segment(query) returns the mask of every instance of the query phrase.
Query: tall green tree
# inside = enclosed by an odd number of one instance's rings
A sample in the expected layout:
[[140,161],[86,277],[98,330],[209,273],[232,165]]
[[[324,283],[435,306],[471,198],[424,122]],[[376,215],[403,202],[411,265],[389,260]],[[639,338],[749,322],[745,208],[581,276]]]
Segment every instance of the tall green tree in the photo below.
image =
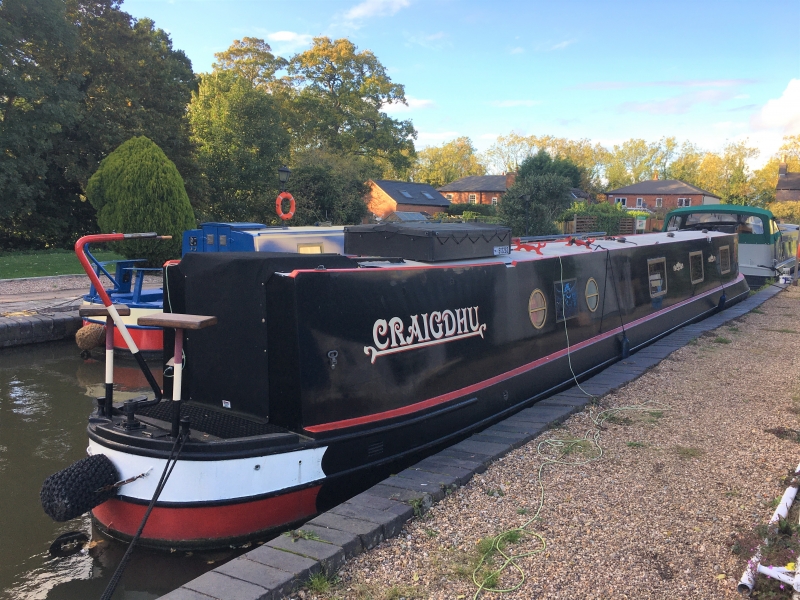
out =
[[276,103],[270,95],[254,87],[249,80],[231,71],[203,75],[198,91],[194,94],[188,111],[193,133],[193,141],[197,148],[197,161],[207,187],[207,196],[200,208],[203,219],[230,221],[251,221],[264,222],[274,215],[274,201],[278,192],[277,169],[289,159],[289,135],[282,125],[281,115]]
[[581,169],[572,161],[565,158],[552,158],[548,152],[541,150],[534,155],[526,159],[520,166],[517,173],[517,178],[524,179],[549,174],[559,175],[565,178],[569,181],[571,187],[579,187],[581,180]]
[[369,188],[365,182],[370,178],[378,176],[379,172],[370,161],[357,157],[338,155],[318,150],[311,150],[295,155],[289,187],[296,201],[296,213],[290,224],[295,225],[309,225],[318,222],[330,222],[335,225],[357,224],[369,213],[364,198]]
[[457,138],[438,147],[429,147],[417,152],[417,157],[410,174],[413,181],[427,183],[435,187],[439,187],[466,176],[485,175],[486,170],[469,138],[464,136]]
[[378,164],[401,172],[410,167],[413,157],[416,133],[411,122],[392,119],[382,110],[387,104],[406,103],[403,86],[392,82],[383,65],[371,51],[366,50],[359,52],[354,44],[346,39],[332,40],[326,37],[317,37],[311,49],[292,57],[289,63],[289,73],[294,79],[298,94],[294,104],[296,145],[298,149],[319,148],[345,155],[368,157]]
[[175,166],[157,145],[142,135],[128,140],[106,157],[89,180],[86,193],[89,201],[96,210],[98,223],[102,232],[115,231],[129,233],[154,231],[162,235],[171,235],[173,240],[131,240],[119,243],[120,250],[128,257],[144,257],[153,266],[161,266],[165,260],[179,258],[183,231],[196,227],[193,212],[181,178]]
[[270,45],[262,39],[249,37],[245,37],[241,40],[235,40],[229,48],[222,52],[215,54],[216,61],[212,65],[214,72],[231,71],[247,80],[255,87],[269,90],[276,81],[276,73],[288,66],[288,61],[282,57],[273,55]]

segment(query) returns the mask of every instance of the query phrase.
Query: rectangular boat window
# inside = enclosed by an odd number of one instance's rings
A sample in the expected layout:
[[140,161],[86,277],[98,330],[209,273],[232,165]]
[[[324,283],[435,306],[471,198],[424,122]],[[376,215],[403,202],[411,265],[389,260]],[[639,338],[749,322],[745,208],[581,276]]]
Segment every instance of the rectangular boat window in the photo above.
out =
[[561,322],[574,317],[578,315],[578,300],[576,279],[554,282],[555,299],[556,321]]
[[701,283],[704,279],[703,251],[689,252],[689,262],[691,283],[694,284]]
[[659,258],[655,259],[648,259],[648,267],[649,281],[650,297],[654,298],[666,295],[667,291],[666,262],[666,258]]
[[300,254],[323,254],[323,243],[319,242],[320,243],[301,243],[297,244],[297,252]]
[[224,234],[220,234],[219,237],[219,245],[222,246],[227,246],[227,235]]
[[730,247],[726,245],[727,246],[721,246],[719,250],[719,265],[721,274],[725,274],[729,273],[731,269],[730,252]]

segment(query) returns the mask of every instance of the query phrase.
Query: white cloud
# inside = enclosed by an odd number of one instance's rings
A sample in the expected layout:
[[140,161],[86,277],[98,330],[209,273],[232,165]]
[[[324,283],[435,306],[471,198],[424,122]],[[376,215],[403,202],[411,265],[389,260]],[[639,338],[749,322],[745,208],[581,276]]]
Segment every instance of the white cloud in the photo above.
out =
[[694,107],[699,104],[706,104],[717,105],[722,102],[732,99],[736,94],[734,90],[714,89],[687,92],[670,98],[646,101],[634,101],[622,103],[619,107],[621,112],[644,112],[656,115],[671,115],[688,113]]
[[791,79],[780,98],[769,100],[751,120],[751,126],[757,130],[771,129],[780,131],[784,135],[800,134],[800,79]]
[[431,34],[418,34],[410,35],[407,33],[405,34],[408,38],[409,43],[432,49],[440,49],[446,46],[451,46],[448,34],[443,31]]
[[364,0],[364,1],[352,7],[344,14],[344,18],[348,21],[360,21],[371,17],[386,16],[391,16],[395,14],[400,10],[410,5],[410,0]]
[[433,108],[437,105],[433,100],[416,98],[412,96],[406,96],[407,106],[401,103],[391,104],[386,104],[381,108],[388,114],[403,113],[423,109]]
[[574,38],[569,40],[565,40],[560,42],[553,45],[549,48],[551,51],[560,50],[564,49],[576,42]]
[[751,79],[689,79],[685,80],[645,81],[612,81],[590,82],[575,86],[576,89],[605,90],[609,90],[644,87],[686,87],[690,88],[701,87],[726,88],[756,83],[756,81]]
[[536,100],[504,100],[502,101],[495,101],[491,102],[491,105],[500,108],[528,107],[536,106],[542,103]]
[[297,50],[311,45],[313,41],[313,36],[309,34],[302,34],[290,31],[279,31],[266,34],[266,39],[274,45],[276,52],[293,52]]
[[516,47],[510,50],[510,54],[514,55],[515,54],[519,54],[524,53],[524,48],[520,47]]

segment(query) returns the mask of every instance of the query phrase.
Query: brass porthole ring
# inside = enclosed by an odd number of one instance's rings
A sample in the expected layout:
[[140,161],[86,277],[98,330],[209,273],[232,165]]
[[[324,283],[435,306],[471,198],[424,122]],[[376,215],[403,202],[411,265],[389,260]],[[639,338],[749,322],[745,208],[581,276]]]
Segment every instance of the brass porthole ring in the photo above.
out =
[[586,282],[585,293],[585,297],[587,306],[591,312],[595,312],[599,305],[599,288],[595,278],[591,278]]
[[547,313],[547,304],[546,299],[542,291],[536,288],[530,295],[528,307],[530,320],[533,326],[537,329],[541,329],[545,324]]

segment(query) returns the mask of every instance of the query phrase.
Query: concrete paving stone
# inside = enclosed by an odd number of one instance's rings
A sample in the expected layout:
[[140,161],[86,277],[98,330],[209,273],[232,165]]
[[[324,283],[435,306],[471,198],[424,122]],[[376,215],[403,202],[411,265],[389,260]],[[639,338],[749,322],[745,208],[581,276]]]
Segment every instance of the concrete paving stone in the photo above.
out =
[[383,526],[379,524],[363,520],[350,518],[328,512],[325,512],[309,522],[309,524],[343,531],[359,535],[364,550],[370,549],[385,539]]
[[509,437],[505,437],[501,435],[497,434],[483,432],[472,435],[469,439],[473,441],[507,444],[511,450],[519,447],[525,443],[524,435],[512,435]]
[[358,506],[362,506],[378,510],[404,510],[406,507],[401,501],[378,497],[373,495],[360,494],[348,500],[344,503],[358,507]]
[[286,535],[281,535],[264,544],[270,547],[300,555],[318,561],[326,574],[332,574],[339,570],[345,561],[345,554],[343,549],[338,546],[320,541],[297,538]]
[[[420,461],[413,466],[423,468],[427,465],[444,466],[450,466],[463,469],[468,470],[474,473],[481,465],[480,461],[471,460],[463,460],[448,456],[443,456],[439,454],[435,454]],[[487,429],[487,431],[496,427],[496,425]]]
[[[475,441],[468,439],[450,447],[455,451],[470,452],[474,452],[483,454],[493,458],[497,458],[507,453],[511,448],[510,444],[500,444],[496,443]],[[518,415],[514,415],[511,419],[515,418]]]
[[458,485],[458,477],[445,473],[432,472],[416,470],[412,467],[399,472],[395,477],[391,477],[383,481],[389,485],[392,485],[393,480],[400,478],[407,479],[420,485],[427,484],[431,486],[438,486],[443,489],[450,488]]
[[329,513],[340,516],[368,521],[383,527],[383,534],[385,539],[398,535],[404,524],[407,521],[414,515],[414,510],[411,506],[403,504],[403,506],[406,510],[397,513],[389,511],[381,511],[369,509],[365,507],[355,507],[351,505],[342,504],[330,510]]
[[592,399],[578,390],[581,395],[569,395],[562,393],[551,396],[536,403],[541,406],[557,405],[564,406],[583,406],[589,402]]
[[265,544],[244,554],[240,558],[246,559],[292,574],[301,579],[306,579],[311,575],[320,571],[322,567],[318,562],[298,555],[273,548]]
[[363,552],[363,547],[360,537],[353,533],[305,523],[300,530],[314,534],[322,540],[329,543],[334,544],[342,548],[347,559]]
[[569,413],[568,407],[550,406],[540,406],[537,404],[529,408],[523,410],[510,417],[509,420],[513,419],[522,420],[529,420],[537,422],[545,422],[549,423],[558,420],[563,420]]
[[248,582],[222,574],[216,570],[212,570],[184,585],[188,589],[222,600],[268,600],[272,594],[266,589]]
[[426,493],[415,490],[411,490],[394,486],[389,486],[379,483],[362,493],[365,494],[397,501],[405,503],[424,501]]
[[[513,444],[519,444],[522,439],[529,440],[530,434],[526,431],[511,431],[500,429],[494,429],[490,427],[482,431],[476,435],[494,437],[507,440]],[[470,439],[476,438],[473,435]],[[526,443],[524,440],[522,444]]]
[[214,571],[261,587],[270,592],[264,597],[278,599],[291,592],[296,582],[296,578],[294,574],[247,559],[243,556],[230,561],[218,567]]
[[419,462],[411,468],[415,470],[427,471],[437,473],[447,474],[457,478],[457,484],[461,486],[465,485],[474,475],[474,471],[471,469],[443,464],[437,464],[434,462],[429,462],[421,466]]
[[480,473],[484,472],[489,464],[495,460],[492,456],[486,455],[482,453],[473,452],[458,450],[453,450],[452,447],[439,452],[436,456],[452,457],[461,460],[470,460],[479,461],[479,462],[483,470],[476,469],[475,473]]
[[158,600],[217,600],[219,599],[214,599],[210,596],[195,591],[184,587],[181,587],[159,598]]
[[388,478],[382,482],[382,484],[391,487],[401,488],[429,495],[433,502],[439,502],[444,496],[444,490],[441,484],[435,483],[415,481],[408,478],[395,476]]
[[549,426],[547,423],[525,422],[511,423],[504,421],[490,427],[488,430],[494,430],[514,432],[525,433],[532,437],[536,437],[544,431],[549,430]]

